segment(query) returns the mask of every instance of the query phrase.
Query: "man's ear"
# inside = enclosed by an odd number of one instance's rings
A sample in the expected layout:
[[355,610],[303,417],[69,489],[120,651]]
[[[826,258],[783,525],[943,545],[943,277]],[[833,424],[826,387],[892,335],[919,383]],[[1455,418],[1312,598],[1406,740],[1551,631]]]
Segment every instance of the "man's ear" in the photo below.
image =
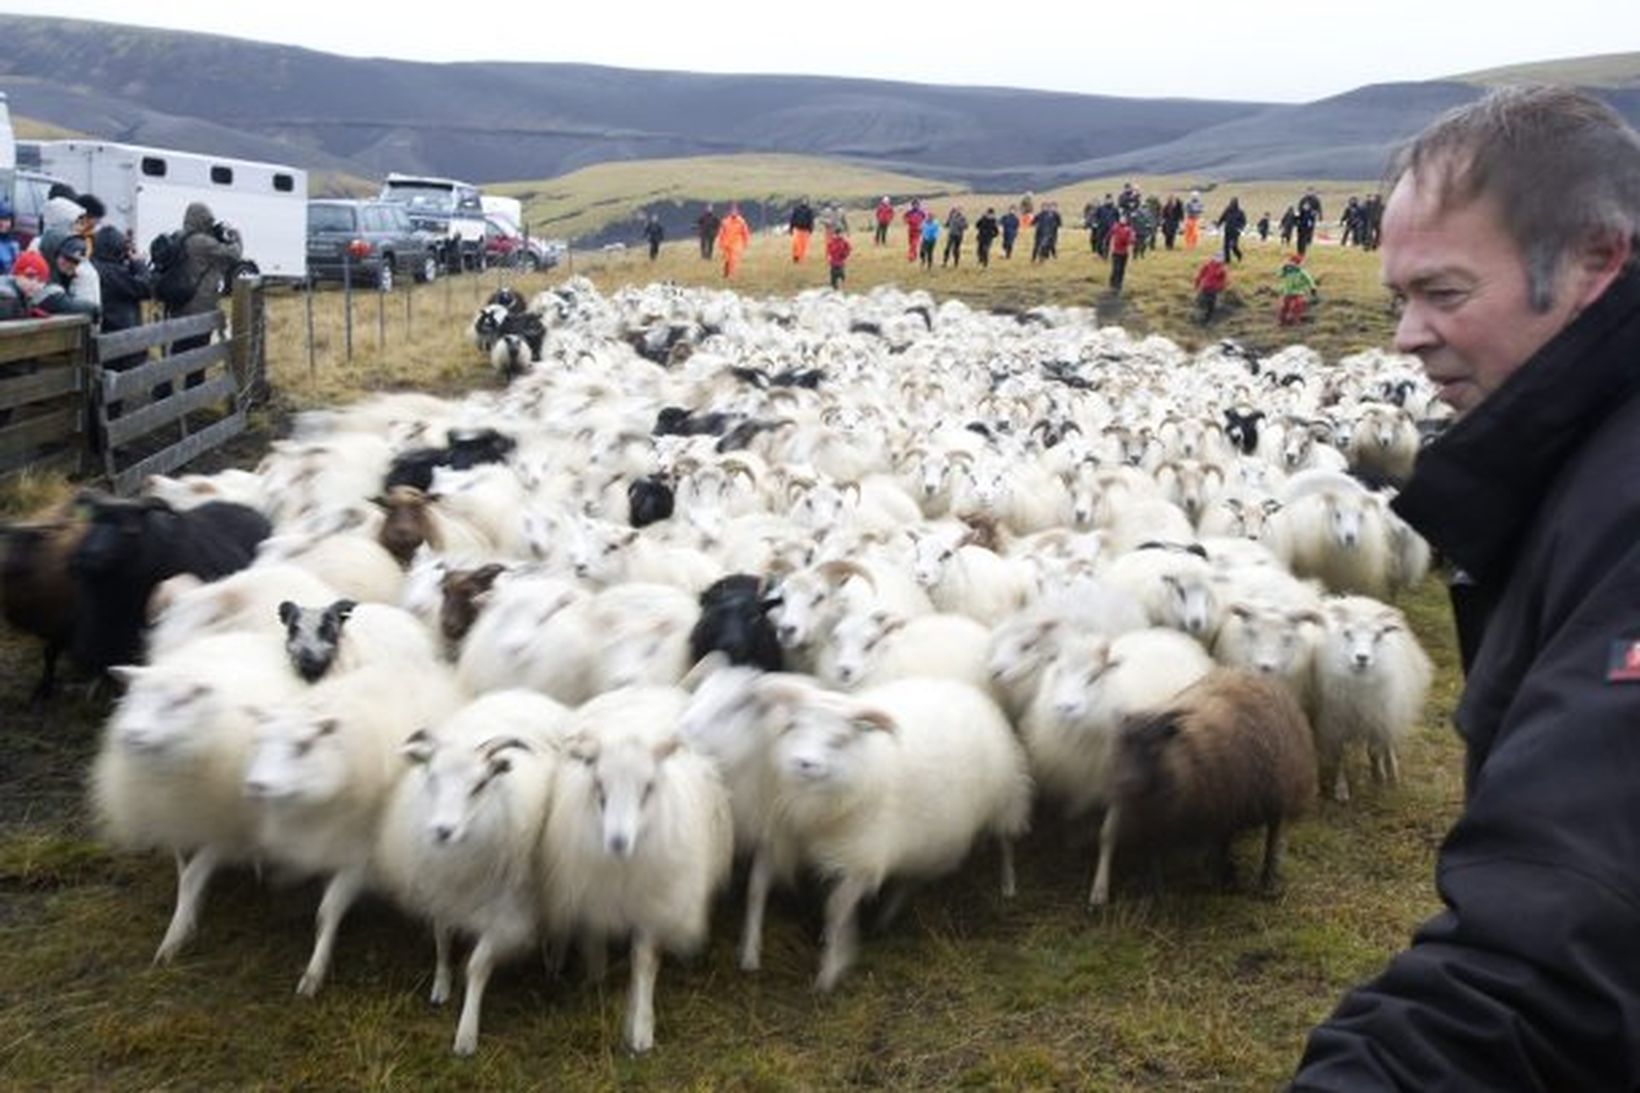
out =
[[1634,242],[1631,236],[1621,231],[1611,231],[1591,238],[1579,248],[1569,273],[1576,310],[1580,312],[1605,293],[1612,283],[1622,272],[1634,254]]

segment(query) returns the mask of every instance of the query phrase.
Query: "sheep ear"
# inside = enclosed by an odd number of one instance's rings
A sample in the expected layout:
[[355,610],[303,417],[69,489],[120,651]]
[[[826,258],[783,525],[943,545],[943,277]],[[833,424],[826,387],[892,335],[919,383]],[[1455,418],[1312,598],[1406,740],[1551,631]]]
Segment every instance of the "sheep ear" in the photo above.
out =
[[388,499],[383,495],[378,494],[368,499],[369,503],[385,511],[391,511],[392,506]]
[[434,745],[427,729],[420,729],[408,736],[399,749],[400,754],[409,761],[416,764],[424,764],[430,761],[434,750]]
[[897,726],[891,715],[884,711],[876,709],[867,708],[854,712],[851,718],[851,723],[858,729],[862,731],[881,731],[891,733],[896,732]]
[[117,665],[108,668],[108,674],[116,680],[128,686],[138,680],[144,672],[148,671],[148,667],[137,665]]
[[357,605],[355,601],[343,599],[331,604],[326,610],[326,615],[334,622],[338,624],[345,623]]
[[599,751],[597,740],[586,733],[579,733],[564,742],[564,753],[572,759],[590,766],[596,761]]
[[300,610],[294,602],[286,600],[280,603],[278,607],[278,616],[281,623],[288,628],[298,616]]
[[316,736],[326,736],[334,734],[340,727],[341,724],[339,719],[333,717],[320,720],[316,726]]
[[1238,619],[1243,621],[1247,621],[1251,619],[1253,615],[1252,609],[1247,605],[1240,603],[1235,603],[1229,609],[1229,613]]
[[1287,616],[1289,622],[1295,625],[1311,624],[1318,626],[1325,626],[1325,620],[1321,613],[1313,609],[1305,609],[1292,612]]

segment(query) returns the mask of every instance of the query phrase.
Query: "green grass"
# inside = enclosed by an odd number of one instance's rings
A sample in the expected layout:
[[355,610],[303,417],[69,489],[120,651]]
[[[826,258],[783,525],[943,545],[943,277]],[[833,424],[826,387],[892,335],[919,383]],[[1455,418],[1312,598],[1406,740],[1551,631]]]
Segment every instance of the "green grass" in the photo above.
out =
[[[491,984],[478,1056],[461,1061],[448,1054],[456,1014],[427,1006],[432,949],[422,930],[377,901],[362,903],[344,925],[332,981],[315,1002],[293,996],[310,943],[317,888],[232,870],[213,884],[197,941],[174,967],[149,966],[175,893],[170,861],[110,853],[87,827],[82,782],[109,700],[77,683],[45,713],[26,708],[36,664],[33,642],[0,634],[0,1088],[70,1090],[141,1089],[926,1089],[1271,1090],[1292,1070],[1308,1029],[1331,1010],[1343,990],[1379,967],[1435,909],[1433,854],[1461,798],[1461,751],[1447,723],[1459,686],[1445,595],[1434,579],[1400,601],[1439,669],[1428,713],[1402,757],[1406,783],[1395,791],[1371,785],[1358,756],[1351,769],[1360,791],[1348,807],[1327,803],[1292,832],[1285,889],[1274,899],[1211,890],[1197,861],[1171,860],[1160,891],[1148,892],[1134,867],[1118,864],[1114,907],[1099,917],[1085,912],[1093,836],[1043,815],[1021,849],[1019,898],[1007,904],[995,894],[996,855],[985,848],[958,874],[921,890],[895,925],[866,939],[857,968],[831,998],[812,993],[819,911],[813,892],[780,894],[771,905],[763,973],[746,977],[734,966],[739,887],[719,905],[708,949],[691,962],[666,961],[657,990],[658,1049],[631,1059],[619,1047],[626,962],[616,959],[607,984],[548,980],[534,959],[507,966]],[[1387,340],[1390,324],[1372,257],[1319,247],[1312,260],[1326,299],[1310,326],[1282,332],[1273,319],[1274,246],[1253,250],[1232,281],[1242,305],[1205,332],[1190,322],[1188,278],[1203,254],[1163,254],[1136,264],[1120,305],[1102,292],[1103,267],[1067,232],[1058,263],[916,273],[897,246],[878,252],[860,232],[848,289],[893,282],[992,307],[1088,303],[1124,323],[1196,344],[1230,334],[1271,349],[1301,340],[1333,357]],[[270,299],[270,371],[279,396],[259,417],[264,441],[289,412],[385,389],[423,387],[454,393],[494,383],[458,330],[498,273],[417,288],[407,334],[401,296],[389,300],[386,343],[377,347],[375,297],[356,300],[355,361],[342,362],[340,293],[313,297],[320,352],[308,370],[303,296],[283,293]],[[668,246],[653,267],[636,253],[574,260],[606,290],[651,278],[718,286],[718,273],[682,243]],[[822,266],[790,264],[783,238],[758,238],[736,287],[769,295],[823,285]],[[16,512],[52,497],[54,480],[33,480]],[[1239,848],[1244,877],[1255,867],[1256,838]],[[521,279],[531,292],[569,271]],[[229,457],[255,461],[255,438]]]
[[1558,59],[1496,68],[1457,75],[1451,78],[1458,81],[1493,86],[1525,82],[1546,82],[1574,84],[1579,86],[1613,88],[1632,87],[1640,83],[1640,52],[1625,52]]

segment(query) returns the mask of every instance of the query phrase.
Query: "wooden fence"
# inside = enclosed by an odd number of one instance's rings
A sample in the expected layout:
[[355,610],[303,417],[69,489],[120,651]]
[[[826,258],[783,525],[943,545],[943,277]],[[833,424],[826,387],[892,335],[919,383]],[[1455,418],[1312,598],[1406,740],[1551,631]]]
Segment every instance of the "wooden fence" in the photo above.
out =
[[[123,496],[137,492],[146,476],[172,471],[245,431],[249,406],[266,391],[263,290],[259,279],[235,281],[228,338],[215,338],[225,327],[221,311],[147,324],[113,334],[93,335],[84,318],[58,318],[0,325],[0,474],[53,464],[82,474],[99,465],[110,489]],[[139,355],[148,358],[156,346],[165,354],[116,371],[98,363]],[[201,335],[213,339],[201,347],[171,354],[168,347],[180,340]],[[185,386],[190,376],[199,377],[194,387]]]

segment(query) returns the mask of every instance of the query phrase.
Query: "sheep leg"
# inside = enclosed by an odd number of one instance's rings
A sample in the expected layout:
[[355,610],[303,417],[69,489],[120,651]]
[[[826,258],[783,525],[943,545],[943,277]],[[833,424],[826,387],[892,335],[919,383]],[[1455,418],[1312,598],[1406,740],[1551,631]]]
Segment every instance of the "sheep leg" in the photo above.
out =
[[1238,885],[1237,871],[1232,851],[1231,839],[1227,838],[1214,844],[1211,852],[1217,881],[1220,887],[1225,890],[1234,890]]
[[450,954],[453,930],[446,923],[435,921],[433,928],[436,953],[435,977],[429,1001],[434,1005],[442,1005],[450,999],[452,976]]
[[481,935],[474,946],[467,963],[464,999],[453,1049],[455,1054],[468,1057],[476,1051],[483,995],[495,963],[495,947],[488,935]]
[[1004,898],[1012,899],[1017,893],[1014,851],[1012,839],[1006,836],[999,836],[999,843],[1001,862],[1001,893]]
[[1384,745],[1383,752],[1383,758],[1385,773],[1385,780],[1390,787],[1397,787],[1400,783],[1399,767],[1397,751],[1393,743]]
[[57,663],[63,646],[57,642],[47,642],[42,649],[42,670],[38,681],[30,696],[31,709],[40,710],[55,692]]
[[1101,826],[1099,852],[1095,875],[1089,898],[1089,907],[1098,907],[1106,905],[1109,899],[1110,870],[1118,831],[1119,809],[1114,803],[1107,810]]
[[1340,758],[1336,768],[1333,787],[1333,797],[1336,802],[1347,803],[1350,798],[1349,786],[1343,762]]
[[743,928],[740,953],[740,968],[746,971],[757,971],[760,966],[761,942],[766,905],[773,879],[773,867],[767,854],[760,850],[754,856],[748,879],[746,913]]
[[581,934],[580,945],[587,981],[594,983],[602,982],[607,972],[607,943],[604,935],[588,932]]
[[634,1054],[649,1051],[654,1045],[654,1023],[653,998],[660,960],[657,942],[653,936],[642,930],[634,934],[631,950],[631,980],[626,1027],[627,1046]]
[[177,853],[178,883],[176,905],[167,930],[154,957],[154,964],[169,963],[196,931],[198,916],[209,879],[221,862],[220,852],[212,845],[201,847],[189,860]]
[[1261,888],[1264,893],[1274,895],[1279,889],[1279,876],[1285,848],[1284,823],[1280,817],[1267,824],[1266,832],[1264,861],[1261,879]]
[[889,888],[872,925],[873,932],[879,933],[885,930],[899,917],[908,901],[911,891],[910,883],[904,880],[893,883]]
[[868,889],[866,883],[858,878],[845,875],[827,898],[824,943],[820,970],[815,983],[816,989],[825,992],[832,989],[853,962],[858,946],[857,910]]
[[315,945],[309,962],[298,984],[297,993],[305,997],[313,997],[322,986],[329,969],[341,920],[362,891],[365,883],[365,869],[358,867],[350,867],[335,874],[328,882],[317,913],[317,929]]

